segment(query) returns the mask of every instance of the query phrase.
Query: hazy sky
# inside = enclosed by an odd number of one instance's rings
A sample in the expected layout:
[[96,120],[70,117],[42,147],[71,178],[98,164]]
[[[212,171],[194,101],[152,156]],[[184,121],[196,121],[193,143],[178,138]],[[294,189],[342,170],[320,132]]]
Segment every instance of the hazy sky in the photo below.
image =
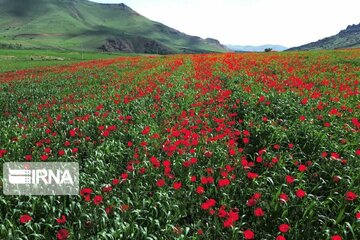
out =
[[91,1],[106,3],[124,3],[142,15],[148,18],[162,23],[188,34],[199,36],[204,38],[209,37],[215,38],[224,44],[256,45],[267,44],[279,44],[288,47],[297,46],[323,38],[337,33],[351,24],[356,24],[360,23],[360,0],[146,0],[93,0]]

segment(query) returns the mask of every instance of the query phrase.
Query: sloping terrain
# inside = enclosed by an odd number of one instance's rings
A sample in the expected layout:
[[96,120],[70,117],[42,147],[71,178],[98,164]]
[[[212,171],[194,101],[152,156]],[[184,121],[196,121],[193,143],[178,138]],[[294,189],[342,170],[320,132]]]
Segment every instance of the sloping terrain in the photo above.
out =
[[157,53],[161,54],[185,52],[212,52],[225,51],[226,48],[215,39],[203,39],[198,37],[190,36],[157,22],[152,21],[139,14],[124,4],[101,4],[83,0],[0,0],[0,46],[11,48],[49,48],[87,50],[97,50],[148,53]]
[[341,31],[337,34],[333,36],[329,37],[307,44],[301,46],[288,49],[289,50],[313,50],[328,49],[351,48],[359,48],[360,46],[360,23],[356,25],[350,25],[345,29]]

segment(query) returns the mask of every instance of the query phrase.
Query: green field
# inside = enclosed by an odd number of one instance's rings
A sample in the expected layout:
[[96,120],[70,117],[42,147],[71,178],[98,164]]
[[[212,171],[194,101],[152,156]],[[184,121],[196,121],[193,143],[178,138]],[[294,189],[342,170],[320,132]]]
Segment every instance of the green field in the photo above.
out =
[[[39,67],[49,66],[64,65],[90,60],[101,59],[113,58],[125,55],[120,53],[107,53],[93,52],[67,51],[45,50],[20,50],[0,49],[0,72],[5,72],[32,68]],[[125,54],[128,56],[133,54]]]
[[[152,240],[172,239],[209,240],[215,239],[278,240],[360,240],[360,133],[359,69],[360,49],[335,51],[205,54],[184,54],[164,56],[118,56],[112,59],[101,59],[63,66],[17,72],[0,73],[0,163],[22,162],[75,162],[79,164],[79,194],[70,196],[44,196],[4,195],[7,176],[0,175],[0,239],[11,240],[103,240],[141,239]],[[25,60],[31,55],[68,58],[75,62],[81,61],[81,53],[35,51],[31,52],[15,51],[7,54],[16,56],[23,65],[9,61],[9,68],[30,67],[33,61]],[[101,54],[85,53],[84,59],[102,58]],[[38,64],[49,65],[51,61],[45,60]]]

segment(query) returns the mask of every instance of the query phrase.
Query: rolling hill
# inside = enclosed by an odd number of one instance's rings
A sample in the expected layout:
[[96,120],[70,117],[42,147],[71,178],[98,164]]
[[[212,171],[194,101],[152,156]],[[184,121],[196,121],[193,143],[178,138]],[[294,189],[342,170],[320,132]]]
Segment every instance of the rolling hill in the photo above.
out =
[[157,22],[150,20],[136,12],[124,4],[104,4],[96,3],[85,0],[0,0],[0,46],[14,48],[18,47],[27,48],[53,49],[95,50],[161,54],[176,53],[219,52],[227,51],[225,47],[216,40],[211,38],[203,39],[199,37],[191,36]]
[[346,29],[342,30],[337,34],[333,36],[329,37],[307,44],[297,47],[295,47],[288,49],[289,51],[294,50],[313,50],[328,49],[351,48],[359,48],[360,46],[360,23],[356,25],[349,25]]

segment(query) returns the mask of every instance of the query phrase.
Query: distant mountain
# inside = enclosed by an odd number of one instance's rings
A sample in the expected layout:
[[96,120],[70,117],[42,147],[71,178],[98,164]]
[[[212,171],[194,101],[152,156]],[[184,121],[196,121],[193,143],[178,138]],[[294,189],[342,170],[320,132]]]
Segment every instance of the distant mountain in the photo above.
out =
[[221,52],[228,50],[215,39],[204,39],[186,34],[158,22],[152,21],[139,14],[124,4],[104,4],[96,3],[85,0],[0,0],[0,47],[46,48],[95,50],[161,54],[176,53]]
[[360,23],[356,25],[350,25],[344,30],[342,30],[337,34],[333,36],[329,37],[307,44],[297,47],[295,47],[288,49],[289,51],[294,50],[306,50],[327,49],[350,48],[356,48],[360,47]]
[[228,48],[234,51],[252,52],[263,52],[266,48],[270,48],[275,51],[283,51],[287,49],[287,47],[279,45],[274,45],[269,44],[265,45],[256,46],[248,45],[226,45]]

